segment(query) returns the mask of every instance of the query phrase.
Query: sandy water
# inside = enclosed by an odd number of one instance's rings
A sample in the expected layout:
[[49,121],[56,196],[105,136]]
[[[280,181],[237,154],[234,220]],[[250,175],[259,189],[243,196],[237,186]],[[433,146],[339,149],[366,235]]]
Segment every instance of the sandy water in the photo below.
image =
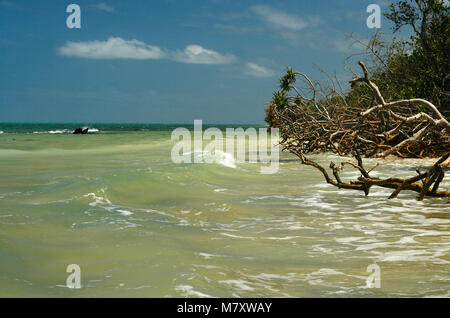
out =
[[[260,175],[259,164],[222,162],[214,164],[176,165],[170,159],[171,147],[170,132],[155,131],[77,136],[66,134],[0,134],[0,296],[81,297],[289,297],[448,297],[450,292],[450,206],[445,199],[428,199],[417,203],[414,193],[404,192],[395,200],[388,201],[389,190],[373,189],[369,197],[352,191],[341,190],[325,185],[321,175],[310,167],[302,166],[291,156],[283,153],[279,172],[274,175]],[[379,176],[394,174],[400,176],[413,175],[416,167],[430,165],[432,161],[381,161],[382,166],[376,170]],[[81,289],[67,289],[66,266],[77,263],[81,269]],[[367,266],[377,263],[381,270],[381,289],[366,288]],[[330,160],[340,161],[328,154],[313,157],[327,166]],[[342,177],[358,177],[358,172],[349,170]],[[442,187],[448,189],[450,185],[448,177]],[[368,159],[367,166],[375,162]]]

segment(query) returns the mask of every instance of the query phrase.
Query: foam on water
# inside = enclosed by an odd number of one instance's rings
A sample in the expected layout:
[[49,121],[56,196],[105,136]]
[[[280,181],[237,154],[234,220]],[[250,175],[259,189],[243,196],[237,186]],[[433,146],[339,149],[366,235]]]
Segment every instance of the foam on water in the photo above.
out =
[[71,131],[67,130],[52,130],[47,132],[50,134],[58,134],[71,133]]
[[197,158],[202,158],[207,162],[213,162],[226,167],[235,169],[237,168],[236,163],[236,162],[233,155],[229,153],[219,150],[215,150],[215,152],[211,153],[207,151],[200,151],[183,153],[183,156],[190,157],[193,155]]
[[[448,294],[450,220],[447,213],[448,205],[445,200],[431,198],[417,203],[414,193],[406,192],[397,200],[387,200],[391,190],[374,188],[368,198],[361,193],[335,188],[324,183],[322,174],[293,160],[285,160],[278,174],[267,176],[245,170],[231,158],[218,153],[216,165],[174,165],[170,158],[171,142],[168,134],[158,138],[141,134],[100,134],[86,138],[75,138],[62,134],[31,136],[2,136],[10,148],[2,149],[0,177],[0,220],[3,239],[2,252],[9,256],[1,263],[0,295],[6,295],[13,289],[24,295],[31,292],[25,281],[34,283],[33,296],[66,295],[65,288],[48,288],[65,284],[61,279],[66,265],[81,260],[89,270],[89,279],[79,293],[87,297],[110,295],[117,296],[238,297],[401,296],[440,296]],[[372,290],[365,287],[366,267],[376,262],[380,266],[382,274],[382,290]],[[400,175],[412,175],[409,167],[398,162],[389,162],[388,166],[381,166],[377,172],[384,177],[394,170]],[[325,155],[316,157],[325,163],[336,159]],[[343,171],[344,178],[357,177],[356,173]],[[39,274],[28,269],[40,265]],[[444,188],[450,186],[447,179],[441,184]]]
[[182,293],[182,296],[185,297],[193,297],[208,298],[212,298],[213,296],[194,290],[194,288],[193,286],[185,285],[179,285],[175,287],[175,289],[176,291]]
[[[57,130],[41,131],[34,131],[33,134],[73,134],[74,130],[72,129],[55,129]],[[85,127],[82,129],[88,129],[88,132],[89,134],[98,133],[100,132],[100,130],[96,128],[91,128]]]

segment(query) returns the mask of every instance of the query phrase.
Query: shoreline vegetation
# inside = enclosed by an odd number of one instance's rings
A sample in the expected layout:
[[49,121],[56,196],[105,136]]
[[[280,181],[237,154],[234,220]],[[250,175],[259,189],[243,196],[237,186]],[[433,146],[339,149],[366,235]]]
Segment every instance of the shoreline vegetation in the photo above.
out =
[[[274,92],[272,101],[266,111],[266,121],[271,128],[280,128],[281,148],[299,157],[302,164],[314,167],[322,173],[326,182],[339,188],[363,191],[367,197],[372,186],[395,189],[389,199],[396,198],[402,190],[418,191],[417,200],[423,200],[425,196],[450,198],[450,192],[438,190],[445,177],[445,172],[450,163],[450,90],[450,64],[448,54],[450,47],[450,18],[448,5],[439,0],[403,0],[390,5],[390,11],[384,14],[394,25],[394,33],[407,25],[414,31],[409,41],[399,41],[394,38],[390,43],[382,42],[378,33],[365,45],[364,52],[347,57],[347,61],[356,56],[366,56],[368,61],[358,61],[363,77],[352,71],[354,79],[350,80],[351,90],[344,93],[338,79],[328,76],[329,82],[324,84],[310,79],[307,75],[288,67],[285,75],[280,78],[280,89]],[[362,157],[371,158],[383,158],[394,156],[402,158],[438,158],[434,165],[425,172],[416,170],[416,175],[405,179],[393,177],[383,179],[371,177],[370,174],[377,166],[368,170],[364,168]],[[354,156],[357,163],[346,161],[338,165],[330,163],[332,178],[324,167],[309,159],[304,155],[319,152],[331,152],[343,157]],[[361,172],[360,177],[347,183],[342,181],[339,172],[349,165]],[[354,41],[361,45],[362,41]]]

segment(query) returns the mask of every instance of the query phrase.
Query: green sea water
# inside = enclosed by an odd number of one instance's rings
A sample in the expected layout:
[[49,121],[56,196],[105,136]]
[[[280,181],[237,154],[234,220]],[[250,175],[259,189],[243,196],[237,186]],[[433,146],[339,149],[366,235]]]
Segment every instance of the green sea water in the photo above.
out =
[[[428,199],[417,203],[414,193],[404,192],[395,200],[387,200],[389,190],[374,188],[369,196],[328,186],[316,170],[302,165],[292,156],[282,153],[279,173],[272,175],[260,175],[260,164],[222,161],[212,164],[173,164],[170,155],[173,144],[169,127],[126,126],[122,129],[93,125],[100,133],[79,136],[55,131],[75,128],[67,125],[17,126],[0,126],[0,173],[0,297],[348,297],[450,297],[450,206],[445,199]],[[429,166],[433,161],[401,160],[384,160],[376,171],[378,176],[406,176],[414,174],[416,168]],[[81,269],[81,289],[66,288],[68,264],[78,264]],[[380,267],[381,288],[366,288],[367,266],[375,263]],[[313,155],[315,159],[327,166],[331,160],[339,162],[339,158],[328,155]],[[357,171],[347,170],[342,177],[358,177]],[[448,190],[450,183],[447,177],[442,186]],[[367,160],[367,167],[375,160]]]

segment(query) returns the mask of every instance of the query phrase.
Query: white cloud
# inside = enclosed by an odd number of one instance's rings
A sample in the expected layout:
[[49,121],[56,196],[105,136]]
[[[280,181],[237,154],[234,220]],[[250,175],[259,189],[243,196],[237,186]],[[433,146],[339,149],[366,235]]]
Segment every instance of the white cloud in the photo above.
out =
[[249,76],[261,78],[274,76],[272,75],[276,74],[270,69],[259,65],[254,63],[247,63],[245,66],[244,70],[244,74],[248,75]]
[[298,31],[308,26],[308,23],[303,19],[293,14],[289,14],[282,11],[277,10],[265,5],[257,5],[249,8],[269,25],[275,28],[290,29],[288,30]]
[[0,6],[12,9],[16,9],[20,10],[24,8],[23,7],[13,2],[4,0],[2,1],[0,1]]
[[59,49],[59,53],[64,56],[93,59],[161,59],[167,57],[160,47],[148,45],[143,42],[136,40],[126,40],[119,38],[112,37],[105,41],[70,42],[68,42]]
[[231,54],[224,55],[212,50],[206,49],[199,45],[189,45],[183,50],[172,51],[161,48],[157,46],[153,46],[137,40],[126,40],[116,37],[112,37],[105,41],[68,42],[63,46],[58,49],[59,54],[63,56],[92,59],[135,59],[139,60],[154,59],[168,59],[182,63],[199,64],[228,64],[233,62],[237,59]]
[[[278,36],[292,44],[298,44],[302,39],[303,43],[305,38],[312,34],[312,31],[307,33],[303,31],[306,28],[312,28],[324,23],[323,19],[319,16],[311,16],[301,17],[297,15],[279,10],[267,5],[256,5],[251,7],[250,6],[250,11],[258,17],[262,21],[266,28],[273,30]],[[314,39],[313,41],[306,44],[310,46],[316,46]]]
[[265,30],[262,27],[258,26],[241,26],[229,24],[216,24],[215,23],[214,28],[218,29],[235,33],[241,33],[239,34],[248,33],[261,31]]
[[99,3],[95,5],[92,6],[100,10],[111,13],[115,11],[115,9],[111,6],[105,3],[106,2],[103,2]]
[[199,45],[189,45],[182,51],[177,51],[172,54],[172,60],[184,63],[197,64],[229,64],[235,61],[236,59],[233,55],[229,54],[223,55],[215,51],[206,49]]

